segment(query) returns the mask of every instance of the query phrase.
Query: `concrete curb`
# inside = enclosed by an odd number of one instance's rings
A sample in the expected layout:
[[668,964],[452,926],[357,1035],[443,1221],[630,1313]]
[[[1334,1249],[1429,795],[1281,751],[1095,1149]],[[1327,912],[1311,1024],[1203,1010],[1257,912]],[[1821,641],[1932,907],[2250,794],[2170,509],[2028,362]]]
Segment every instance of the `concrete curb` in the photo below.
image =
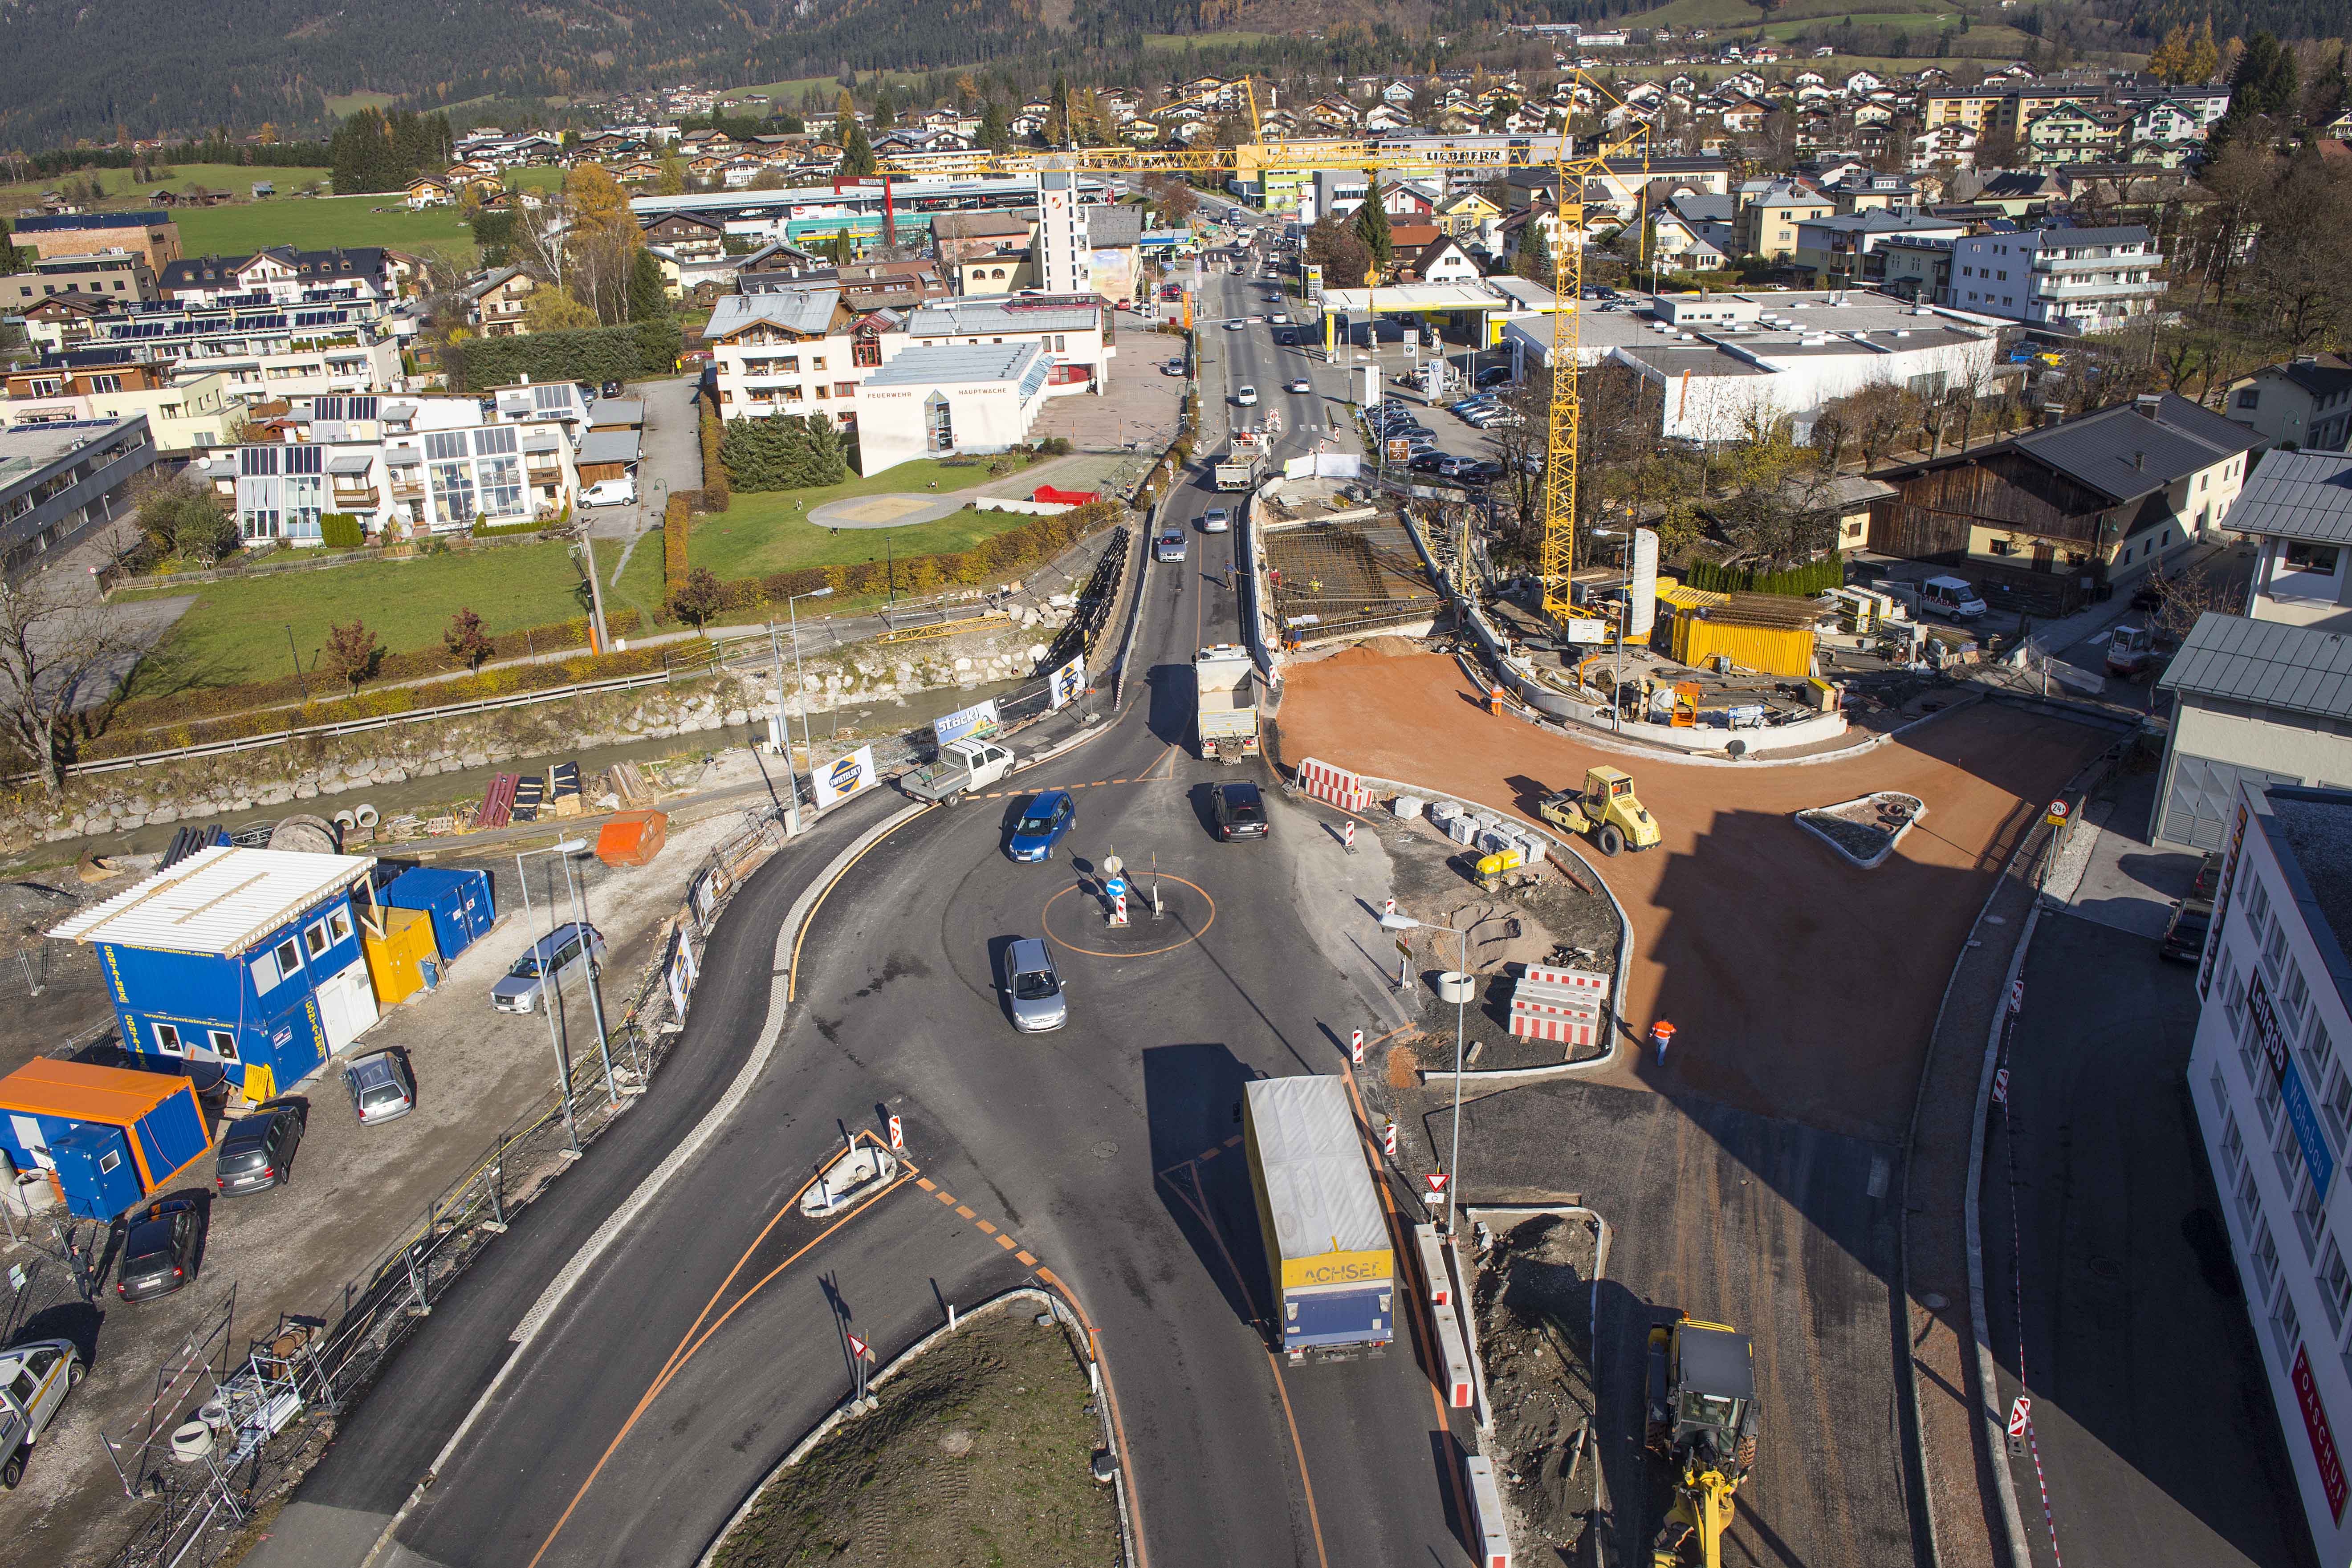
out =
[[[1065,1328],[1074,1332],[1079,1355],[1097,1388],[1101,1378],[1099,1364],[1087,1350],[1087,1333],[1058,1295],[1036,1286],[1016,1286],[959,1313],[956,1322],[939,1326],[875,1371],[866,1382],[869,1392],[895,1377],[925,1353],[984,1314],[998,1312],[1024,1300],[1042,1303]],[[697,1568],[711,1568],[728,1536],[750,1515],[762,1495],[789,1469],[796,1466],[854,1413],[845,1401],[819,1421],[751,1490],[715,1535],[697,1563]],[[1126,1491],[1127,1479],[1122,1469],[1116,1476],[1114,1489],[1119,1514],[1124,1562],[1135,1562]],[[1112,1447],[1107,1402],[1098,1402],[1097,1416],[1103,1427],[1105,1447]]]
[[1805,819],[1809,812],[1822,810],[1834,810],[1901,791],[1879,791],[1826,807],[1809,808],[1791,814],[1798,826],[1822,841],[1846,862],[1859,869],[1874,870],[1888,859],[1912,827],[1927,814],[1927,808],[1916,797],[1902,794],[1903,799],[1911,800],[1916,809],[1902,828],[1894,834],[1885,848],[1868,857],[1857,856],[1822,830]]
[[[1630,961],[1633,935],[1629,918],[1621,901],[1580,852],[1548,830],[1528,823],[1514,811],[1506,811],[1449,792],[1358,773],[1364,786],[1428,800],[1444,799],[1521,823],[1559,852],[1572,857],[1611,903],[1619,921],[1619,939],[1610,1005],[1612,1025],[1609,1049],[1601,1056],[1587,1061],[1522,1069],[1471,1070],[1459,1074],[1465,1081],[1495,1085],[1509,1080],[1573,1076],[1598,1071],[1616,1062],[1628,1038],[1622,999]],[[1455,1077],[1450,1071],[1422,1071],[1422,1082]]]

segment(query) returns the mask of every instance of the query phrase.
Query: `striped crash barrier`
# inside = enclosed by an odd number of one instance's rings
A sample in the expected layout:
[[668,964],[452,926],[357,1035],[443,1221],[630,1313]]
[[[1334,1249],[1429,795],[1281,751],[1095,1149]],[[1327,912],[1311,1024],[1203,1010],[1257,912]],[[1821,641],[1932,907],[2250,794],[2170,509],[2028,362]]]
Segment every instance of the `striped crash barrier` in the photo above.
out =
[[1515,1036],[1560,1042],[1572,1047],[1594,1047],[1601,1040],[1603,1024],[1600,994],[1592,990],[1532,982],[1523,978],[1515,985],[1509,1010],[1509,1032]]
[[1297,768],[1297,779],[1299,788],[1309,796],[1345,810],[1361,812],[1370,810],[1370,794],[1356,773],[1311,758],[1302,759]]

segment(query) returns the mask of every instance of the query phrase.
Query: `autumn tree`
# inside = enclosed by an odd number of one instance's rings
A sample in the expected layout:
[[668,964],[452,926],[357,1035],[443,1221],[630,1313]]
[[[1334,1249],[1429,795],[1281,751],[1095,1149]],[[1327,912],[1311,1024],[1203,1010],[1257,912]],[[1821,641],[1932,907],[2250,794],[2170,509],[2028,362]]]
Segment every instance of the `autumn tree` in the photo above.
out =
[[468,608],[461,607],[454,612],[443,634],[445,647],[452,658],[470,671],[477,671],[495,652],[494,643],[483,629],[479,616]]
[[596,313],[572,296],[569,289],[558,284],[542,283],[529,295],[524,312],[524,324],[527,330],[534,333],[593,328],[600,324]]
[[694,567],[671,601],[672,611],[699,630],[703,629],[724,610],[726,598],[724,587],[715,574],[707,567]]
[[50,796],[61,789],[73,757],[81,716],[109,704],[139,658],[144,643],[139,626],[66,585],[62,573],[51,572],[12,587],[0,579],[0,747],[37,775]]
[[323,653],[328,667],[341,679],[348,683],[353,691],[378,672],[384,652],[376,634],[357,618],[348,624],[331,624]]

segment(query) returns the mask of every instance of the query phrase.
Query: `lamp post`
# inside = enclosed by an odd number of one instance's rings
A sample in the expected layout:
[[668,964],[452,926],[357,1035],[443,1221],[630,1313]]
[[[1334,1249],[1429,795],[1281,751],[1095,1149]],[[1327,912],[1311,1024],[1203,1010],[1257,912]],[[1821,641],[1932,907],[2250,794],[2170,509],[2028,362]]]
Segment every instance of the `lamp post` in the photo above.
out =
[[584,873],[576,882],[571,868],[574,859],[589,848],[584,840],[563,840],[556,848],[564,852],[560,855],[576,925],[582,934],[584,952],[588,959],[588,987],[602,1064],[606,1077],[609,1106],[617,1107],[619,1101],[605,1019],[602,1010],[600,986],[593,949],[593,938],[585,910]]
[[[829,585],[801,594],[787,597],[788,622],[793,644],[795,681],[802,685],[802,722],[803,748],[814,753],[807,726],[805,688],[797,634],[796,605],[799,599],[829,597],[835,590]],[[787,760],[788,780],[793,778],[790,749],[789,726],[783,707],[780,656],[777,662],[777,722],[780,740]],[[797,782],[792,782],[793,805],[787,831],[797,833]],[[773,633],[772,626],[771,631],[772,650]]]
[[[1466,932],[1449,925],[1434,927],[1456,936],[1460,967],[1455,973],[1462,984],[1457,988],[1457,1032],[1454,1087],[1452,1145],[1445,1191],[1445,1229],[1450,1236],[1454,1230],[1455,1193],[1459,1184],[1459,1149],[1467,987]],[[1391,913],[1381,915],[1379,923],[1383,929],[1400,932],[1420,928],[1424,923],[1408,915]]]
[[[569,1081],[569,1066],[557,1029],[553,1001],[543,984],[540,1006],[547,1017],[551,1048],[557,1067],[557,1081],[570,1149],[574,1155],[580,1152]],[[533,856],[553,853],[566,855],[586,848],[585,841],[566,839],[548,848],[517,852],[518,881],[521,888],[526,910],[526,928],[533,925],[525,861]],[[550,891],[551,937],[555,932],[555,909]]]

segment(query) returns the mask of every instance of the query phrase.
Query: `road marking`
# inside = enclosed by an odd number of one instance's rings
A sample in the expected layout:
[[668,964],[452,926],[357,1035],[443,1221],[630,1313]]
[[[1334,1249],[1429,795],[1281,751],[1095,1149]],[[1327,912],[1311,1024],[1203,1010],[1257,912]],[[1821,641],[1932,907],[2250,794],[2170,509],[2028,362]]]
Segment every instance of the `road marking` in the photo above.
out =
[[993,1238],[1002,1249],[1009,1251],[1016,1249],[1016,1245],[1012,1238],[998,1231]]
[[1077,1316],[1087,1335],[1089,1346],[1097,1364],[1104,1365],[1103,1388],[1108,1398],[1115,1441],[1119,1452],[1120,1473],[1128,1479],[1127,1491],[1129,1510],[1133,1517],[1137,1568],[1150,1568],[1139,1492],[1133,1482],[1133,1471],[1120,1409],[1115,1390],[1115,1383],[1103,1358],[1100,1335],[1092,1323],[1075,1291],[1047,1268],[1040,1266],[1035,1272],[1040,1281],[1062,1295]]
[[[797,998],[797,972],[800,955],[809,931],[814,928],[816,915],[835,887],[866,854],[895,835],[895,828],[862,849],[841,867],[810,907],[794,939],[792,956],[788,967],[786,995],[787,1005]],[[910,821],[934,808],[928,804],[907,817],[906,821]],[[905,821],[897,825],[903,828]]]
[[1025,1249],[1015,1250],[1015,1258],[1025,1266],[1034,1267],[1037,1261],[1036,1258]]
[[952,1206],[957,1202],[952,1194],[940,1189],[934,1195],[942,1205]]
[[1079,890],[1075,884],[1062,888],[1047,899],[1041,912],[1041,923],[1045,925],[1048,938],[1067,950],[1090,956],[1116,958],[1137,958],[1160,955],[1188,946],[1199,940],[1214,923],[1216,916],[1216,903],[1199,883],[1165,873],[1151,873],[1181,883],[1200,894],[1208,904],[1210,915],[1198,929],[1191,932],[1179,941],[1153,949],[1127,951],[1092,949],[1070,941],[1054,931],[1050,924],[1050,910],[1056,901]]
[[975,1216],[975,1211],[968,1206],[959,1205],[956,1209],[958,1216],[968,1220],[973,1219]]
[[997,1233],[997,1228],[989,1221],[977,1218],[974,1222],[977,1228],[984,1234],[993,1235]]
[[938,1190],[935,1185],[927,1177],[917,1177],[916,1186],[922,1190],[929,1192],[934,1192]]

